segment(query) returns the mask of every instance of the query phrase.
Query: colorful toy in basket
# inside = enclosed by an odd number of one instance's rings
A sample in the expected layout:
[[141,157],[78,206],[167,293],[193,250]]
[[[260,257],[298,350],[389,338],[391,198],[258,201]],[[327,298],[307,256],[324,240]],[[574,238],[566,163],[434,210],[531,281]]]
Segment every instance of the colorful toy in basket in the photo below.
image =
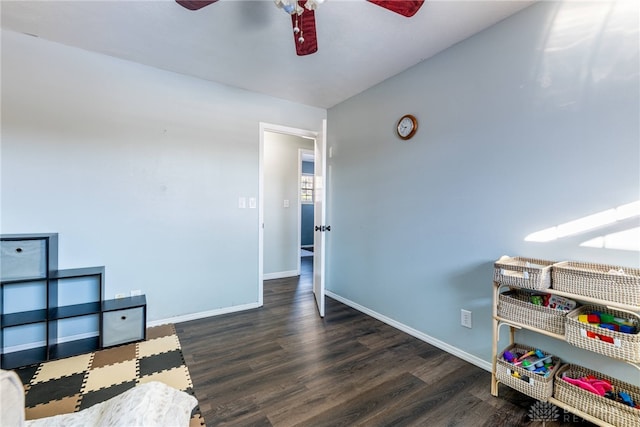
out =
[[[592,311],[585,314],[581,314],[577,317],[580,322],[598,326],[598,327],[622,333],[633,334],[637,333],[638,329],[637,323],[635,319],[628,319],[616,317],[610,314],[594,311]],[[599,336],[591,338],[601,338],[602,336],[598,334],[592,334]],[[603,337],[606,338],[610,340],[610,337]]]
[[[507,351],[503,351],[502,359],[516,366],[520,366],[534,373],[547,377],[551,374],[551,372],[555,367],[552,360],[552,356],[544,354],[541,350],[536,349],[523,353]],[[514,375],[518,372],[514,371]]]
[[565,374],[563,374],[562,379],[567,382],[595,394],[624,404],[633,408],[640,409],[640,402],[635,403],[629,393],[622,391],[615,391],[614,388],[609,381],[590,375],[578,378],[573,378],[569,377]]
[[574,309],[577,305],[576,301],[571,299],[556,295],[546,294],[531,294],[530,301],[532,304],[544,306],[550,308],[557,309],[563,311],[570,311]]
[[608,381],[604,380],[598,379],[592,376],[582,377],[577,379],[571,378],[566,375],[562,377],[565,381],[598,395],[603,396],[608,392],[612,391],[613,387]]
[[545,298],[545,303],[544,305],[550,308],[554,308],[559,310],[568,311],[573,310],[577,305],[576,301],[571,299],[556,295],[547,295]]

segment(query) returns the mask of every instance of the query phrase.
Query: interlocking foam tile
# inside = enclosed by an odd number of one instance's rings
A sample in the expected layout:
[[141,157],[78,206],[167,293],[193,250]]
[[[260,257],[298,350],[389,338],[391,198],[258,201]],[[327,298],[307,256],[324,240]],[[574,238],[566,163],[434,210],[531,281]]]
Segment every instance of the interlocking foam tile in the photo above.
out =
[[169,352],[156,354],[152,356],[141,358],[139,360],[139,376],[141,377],[165,370],[168,370],[185,365],[181,350],[175,350]]
[[176,335],[175,328],[173,324],[167,324],[149,328],[147,328],[146,333],[146,340],[152,340],[158,338],[167,336]]
[[91,370],[87,373],[84,385],[83,392],[88,392],[97,390],[130,381],[135,380],[137,376],[137,364],[135,359],[111,365],[105,366]]
[[204,426],[204,420],[201,416],[200,414],[196,414],[191,417],[189,427],[200,427]]
[[138,347],[138,357],[140,358],[174,350],[180,349],[180,344],[178,339],[176,335],[168,336],[137,343]]
[[15,369],[14,370],[19,377],[25,387],[25,391],[29,390],[30,384],[36,373],[38,369],[39,365],[33,365],[29,366]]
[[[152,381],[161,381],[173,387],[193,394],[193,386],[184,359],[174,325],[163,325],[147,329],[147,341],[127,344],[100,350],[95,352],[20,368],[15,370],[24,384],[25,394],[26,418],[32,419],[45,417],[82,410],[120,394],[134,386]],[[192,414],[190,427],[204,427],[205,423],[200,408],[196,407]]]
[[49,381],[49,380],[84,372],[88,369],[93,353],[90,353],[53,361],[47,363],[41,364],[31,383],[34,384]]
[[35,384],[32,384],[25,396],[25,407],[33,407],[54,400],[60,400],[66,397],[80,393],[82,386],[84,374],[80,373],[65,377]]
[[127,382],[102,389],[94,391],[91,391],[83,395],[79,409],[82,410],[92,406],[98,403],[103,402],[120,394],[136,386],[136,380],[131,381]]
[[53,401],[33,407],[25,407],[25,419],[29,420],[51,416],[55,415],[75,412],[76,407],[80,398],[80,394],[78,394]]
[[119,363],[136,358],[136,343],[129,344],[102,350],[95,353],[93,360],[91,364],[91,369],[94,369],[113,364]]
[[192,388],[190,377],[186,366],[181,366],[170,370],[169,370],[156,373],[139,378],[138,384],[144,384],[153,381],[159,381],[178,389],[184,391]]

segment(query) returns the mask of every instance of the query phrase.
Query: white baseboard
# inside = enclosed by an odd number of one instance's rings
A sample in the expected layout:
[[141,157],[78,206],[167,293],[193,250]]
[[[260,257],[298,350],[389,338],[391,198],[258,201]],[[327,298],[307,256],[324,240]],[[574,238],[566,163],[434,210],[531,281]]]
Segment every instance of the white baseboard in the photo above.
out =
[[[393,327],[432,345],[455,356],[487,371],[491,372],[492,368],[491,363],[440,340],[430,336],[370,309],[338,295],[330,291],[325,291],[326,295],[344,304],[381,321]],[[261,306],[258,302],[183,315],[147,322],[147,327],[179,323],[208,317],[215,316],[258,308]],[[44,346],[46,342],[38,342],[4,348],[4,353],[6,353]],[[58,339],[57,342],[61,343],[89,337],[96,336],[96,332],[87,334],[77,335]]]
[[183,315],[157,320],[147,322],[147,327],[151,327],[156,326],[173,323],[179,323],[214,316],[238,312],[261,307],[261,306],[258,302],[254,303],[228,307],[207,311]]
[[298,270],[292,270],[288,271],[284,271],[280,272],[268,273],[263,274],[263,280],[267,280],[278,279],[282,278],[298,276],[301,272]]
[[325,294],[330,297],[357,310],[377,319],[395,328],[415,337],[459,358],[490,372],[492,371],[492,367],[491,363],[476,356],[466,352],[445,342],[430,336],[390,318],[358,304],[327,290]]

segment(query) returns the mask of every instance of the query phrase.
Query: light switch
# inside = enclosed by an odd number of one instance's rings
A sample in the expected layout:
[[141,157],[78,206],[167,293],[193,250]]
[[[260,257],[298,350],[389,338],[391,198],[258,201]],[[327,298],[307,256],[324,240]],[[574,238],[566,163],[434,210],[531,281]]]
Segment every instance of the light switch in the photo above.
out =
[[241,210],[242,209],[246,208],[246,198],[244,197],[239,197],[238,202],[238,206]]
[[284,208],[288,208],[290,204],[289,205],[289,201],[290,200],[286,199],[284,201],[283,207],[284,205]]
[[250,199],[249,197],[249,208],[254,209],[256,208],[256,199],[255,197],[251,197]]

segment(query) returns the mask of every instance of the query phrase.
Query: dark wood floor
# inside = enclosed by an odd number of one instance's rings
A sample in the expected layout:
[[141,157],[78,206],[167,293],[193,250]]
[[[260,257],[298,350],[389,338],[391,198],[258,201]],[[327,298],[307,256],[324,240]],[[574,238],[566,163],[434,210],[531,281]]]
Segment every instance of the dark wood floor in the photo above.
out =
[[[311,257],[303,258],[301,277],[264,281],[264,308],[177,324],[176,327],[204,419],[209,427],[220,425],[245,426],[389,426],[530,426],[543,424],[530,422],[528,413],[536,401],[501,385],[499,399],[490,395],[490,373],[327,297],[325,319],[317,315],[312,292]],[[569,423],[547,423],[547,425],[590,425],[572,418]]]

